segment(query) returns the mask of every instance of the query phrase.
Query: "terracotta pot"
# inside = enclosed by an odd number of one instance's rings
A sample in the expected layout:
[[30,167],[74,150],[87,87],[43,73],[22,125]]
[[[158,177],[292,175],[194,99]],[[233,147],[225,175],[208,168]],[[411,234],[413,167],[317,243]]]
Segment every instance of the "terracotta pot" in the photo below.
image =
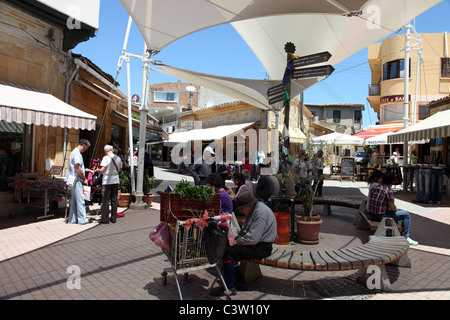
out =
[[306,221],[310,218],[296,215],[297,235],[298,239],[301,243],[308,244],[317,244],[319,241],[319,237],[320,225],[323,223],[319,215],[313,215],[310,221]]
[[118,199],[118,206],[121,207],[128,207],[130,204],[132,200],[132,196],[131,194],[121,193],[119,198]]
[[153,194],[146,194],[142,197],[142,201],[147,203],[148,207],[152,207],[151,206],[154,196]]
[[275,215],[277,223],[277,238],[275,242],[273,243],[280,245],[286,245],[290,243],[290,223],[289,225],[290,217],[290,213],[288,212],[275,212]]

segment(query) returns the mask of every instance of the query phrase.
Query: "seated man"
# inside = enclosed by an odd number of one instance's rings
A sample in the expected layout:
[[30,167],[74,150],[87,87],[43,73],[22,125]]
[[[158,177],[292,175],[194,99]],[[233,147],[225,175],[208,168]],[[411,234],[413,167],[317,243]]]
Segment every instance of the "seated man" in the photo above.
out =
[[410,233],[411,215],[409,212],[402,210],[398,210],[394,203],[394,196],[391,187],[394,180],[394,175],[390,172],[383,173],[382,183],[371,190],[368,199],[368,211],[371,216],[371,220],[380,222],[383,217],[388,217],[393,218],[396,222],[401,221],[403,230],[401,235],[405,237],[410,245],[417,245],[417,242],[409,238]]
[[[277,236],[277,226],[275,216],[271,209],[263,203],[258,201],[250,192],[246,191],[239,194],[236,199],[237,208],[241,210],[246,216],[244,224],[235,239],[234,245],[227,248],[223,258],[223,268],[224,278],[227,288],[232,291],[232,295],[236,295],[236,288],[246,290],[246,285],[244,277],[238,267],[234,267],[240,260],[260,259],[268,257],[272,251],[272,245]],[[214,290],[209,293],[214,296],[222,296],[224,293],[224,288],[220,287]],[[236,287],[235,286],[234,278],[236,278]]]

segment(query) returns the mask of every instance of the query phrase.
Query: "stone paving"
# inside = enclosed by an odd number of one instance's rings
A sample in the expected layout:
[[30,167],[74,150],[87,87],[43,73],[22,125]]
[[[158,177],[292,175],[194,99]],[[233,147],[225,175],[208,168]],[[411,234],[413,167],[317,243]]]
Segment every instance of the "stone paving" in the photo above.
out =
[[[143,211],[125,209],[125,217],[118,219],[116,224],[101,225],[94,223],[83,226],[64,224],[64,213],[50,220],[14,226],[0,223],[0,295],[0,299],[17,300],[179,300],[179,295],[173,273],[169,273],[166,286],[162,284],[161,272],[172,266],[164,253],[148,239],[149,232],[159,223],[159,200],[157,196],[151,208]],[[369,300],[450,299],[450,197],[444,197],[444,204],[439,207],[428,205],[419,206],[412,203],[413,193],[396,192],[397,206],[413,212],[411,237],[421,244],[410,249],[408,255],[412,263],[412,269],[386,266],[392,285],[392,293],[370,290],[356,282],[356,270],[335,272],[301,271],[279,269],[261,266],[263,277],[250,283],[248,291],[238,292],[233,301],[250,300],[315,300],[322,299]],[[319,245],[294,244],[296,248],[309,250],[353,247],[366,242],[372,232],[368,230],[358,230],[352,223],[357,210],[346,208],[332,207],[333,216],[323,217]],[[217,300],[206,294],[216,275],[214,267],[190,272],[187,281],[183,279],[183,270],[177,271],[183,297],[187,300]],[[359,198],[364,198],[368,185],[363,182],[343,182],[326,180],[323,194]],[[80,275],[78,289],[73,278],[78,270]],[[156,189],[163,190],[168,182],[163,181]],[[18,214],[14,219],[20,220],[22,214]],[[315,206],[319,213],[323,207]]]

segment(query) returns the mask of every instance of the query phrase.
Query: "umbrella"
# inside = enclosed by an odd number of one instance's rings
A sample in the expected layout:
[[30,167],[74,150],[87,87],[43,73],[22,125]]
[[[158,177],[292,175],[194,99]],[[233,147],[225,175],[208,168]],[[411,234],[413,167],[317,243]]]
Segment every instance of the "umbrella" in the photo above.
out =
[[336,132],[334,132],[329,134],[317,137],[312,139],[310,143],[317,145],[323,144],[324,145],[363,145],[364,141],[364,139]]

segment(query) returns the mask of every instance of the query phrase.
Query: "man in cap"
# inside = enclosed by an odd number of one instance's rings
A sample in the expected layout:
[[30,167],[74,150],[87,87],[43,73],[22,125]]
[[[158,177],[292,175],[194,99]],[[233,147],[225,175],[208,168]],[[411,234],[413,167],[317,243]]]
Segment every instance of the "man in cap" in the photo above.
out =
[[205,181],[207,177],[211,172],[211,165],[207,163],[215,161],[212,158],[216,155],[211,147],[206,147],[203,152],[203,156],[201,159],[197,159],[190,165],[189,169],[191,174],[194,179],[195,185],[205,185]]
[[[246,217],[244,224],[235,239],[234,245],[227,248],[223,257],[223,271],[226,284],[232,295],[236,295],[236,288],[242,290],[246,290],[246,283],[243,275],[237,266],[238,262],[243,260],[260,259],[268,257],[272,251],[272,246],[277,236],[277,227],[275,215],[271,209],[262,202],[257,201],[251,192],[242,192],[236,198],[236,206],[243,212]],[[222,296],[224,293],[224,288],[220,287],[215,290],[212,290],[210,294],[214,296]]]

